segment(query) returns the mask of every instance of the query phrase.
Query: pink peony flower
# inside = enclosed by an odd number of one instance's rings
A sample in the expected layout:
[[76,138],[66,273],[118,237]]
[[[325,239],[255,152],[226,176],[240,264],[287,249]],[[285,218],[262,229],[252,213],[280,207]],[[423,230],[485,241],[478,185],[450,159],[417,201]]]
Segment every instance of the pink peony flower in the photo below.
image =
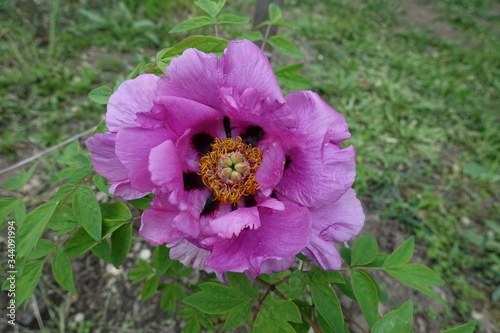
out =
[[96,171],[109,180],[111,193],[126,199],[135,199],[151,193],[155,195],[150,208],[143,213],[140,235],[150,242],[158,245],[165,244],[171,248],[170,255],[187,265],[212,272],[245,272],[251,275],[281,271],[292,265],[298,253],[302,253],[327,270],[338,270],[342,260],[333,242],[344,242],[359,233],[364,221],[362,207],[351,187],[355,177],[355,152],[353,147],[341,148],[340,143],[350,137],[344,117],[330,107],[316,94],[310,91],[295,91],[284,97],[266,56],[251,42],[244,40],[231,41],[220,59],[214,54],[206,54],[195,49],[188,49],[179,57],[172,60],[165,77],[145,74],[124,82],[109,99],[106,122],[109,132],[94,135],[86,141]]

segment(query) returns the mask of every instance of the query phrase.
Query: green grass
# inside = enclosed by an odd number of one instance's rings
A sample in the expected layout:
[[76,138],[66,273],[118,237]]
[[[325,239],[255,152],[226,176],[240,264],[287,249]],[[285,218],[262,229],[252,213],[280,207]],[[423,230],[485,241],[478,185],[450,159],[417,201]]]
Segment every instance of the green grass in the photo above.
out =
[[[334,0],[328,1],[296,0],[286,2],[284,17],[298,26],[296,30],[283,30],[284,34],[299,45],[307,57],[303,72],[313,83],[313,89],[347,117],[353,137],[348,142],[356,147],[358,160],[358,175],[355,186],[361,197],[370,198],[367,209],[385,219],[394,219],[412,230],[425,247],[435,270],[442,274],[452,291],[446,303],[453,305],[442,319],[449,322],[463,322],[469,319],[473,308],[494,307],[493,299],[500,297],[500,261],[498,254],[500,247],[500,192],[500,116],[500,45],[498,28],[492,23],[499,18],[500,8],[491,0],[423,2],[436,16],[438,21],[450,26],[457,38],[451,40],[440,36],[433,27],[419,28],[403,17],[405,5],[398,1],[367,0],[361,1]],[[160,49],[174,44],[187,34],[167,35],[168,30],[191,13],[199,14],[188,1],[91,1],[65,2],[52,0],[30,8],[7,2],[1,5],[0,58],[4,71],[0,79],[0,123],[3,129],[0,150],[2,159],[16,160],[24,147],[48,147],[90,127],[99,121],[106,109],[92,103],[86,96],[90,90],[102,84],[112,86],[117,79],[124,78],[140,61],[147,61]],[[227,2],[246,16],[252,16],[253,6],[241,0]],[[294,59],[277,57],[277,66],[290,64]],[[226,37],[238,36],[238,30],[232,26],[226,32]],[[194,33],[213,33],[201,28]]]

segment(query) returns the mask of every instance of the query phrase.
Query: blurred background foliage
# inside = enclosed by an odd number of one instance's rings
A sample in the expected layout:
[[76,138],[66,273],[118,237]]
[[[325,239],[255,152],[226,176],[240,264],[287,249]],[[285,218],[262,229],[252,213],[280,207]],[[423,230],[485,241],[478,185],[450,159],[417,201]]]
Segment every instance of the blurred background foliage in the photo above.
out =
[[[497,321],[500,317],[500,221],[500,49],[499,28],[500,4],[493,0],[445,0],[441,1],[381,0],[286,0],[283,9],[284,18],[296,24],[296,29],[283,29],[281,33],[296,43],[305,55],[304,67],[300,70],[312,83],[312,88],[347,118],[353,136],[347,143],[356,146],[358,162],[355,188],[363,200],[368,214],[399,221],[402,232],[416,234],[433,269],[442,274],[449,287],[447,303],[453,306],[442,315],[445,322],[464,321],[486,309]],[[0,164],[5,167],[91,127],[104,117],[105,109],[86,98],[89,91],[101,85],[113,86],[114,82],[125,78],[138,63],[152,61],[158,50],[175,44],[191,32],[167,34],[180,21],[202,14],[190,0],[133,0],[115,1],[80,0],[66,1],[54,0],[8,1],[0,3],[0,124],[2,131],[0,146]],[[40,186],[31,189],[33,194],[42,193],[48,180],[57,172],[51,160],[62,154],[57,151],[42,159],[37,171]],[[254,1],[229,0],[224,12],[253,16]],[[227,26],[221,32],[221,38],[235,38],[252,27],[248,24],[243,26]],[[271,62],[278,68],[297,61],[284,56],[274,55]],[[198,34],[214,34],[208,27],[192,31]]]

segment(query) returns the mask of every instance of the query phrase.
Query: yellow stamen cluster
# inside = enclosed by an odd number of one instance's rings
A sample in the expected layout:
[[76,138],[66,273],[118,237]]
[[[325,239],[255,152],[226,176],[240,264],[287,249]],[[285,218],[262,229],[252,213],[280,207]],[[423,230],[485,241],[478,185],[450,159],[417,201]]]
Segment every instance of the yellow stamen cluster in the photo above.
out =
[[211,144],[212,151],[203,156],[199,163],[201,170],[200,174],[203,182],[208,188],[212,189],[216,200],[222,203],[239,203],[240,197],[255,194],[259,185],[256,181],[255,174],[262,160],[262,153],[258,148],[251,145],[243,143],[241,137],[237,137],[235,141],[231,138],[219,139],[215,139],[215,143]]

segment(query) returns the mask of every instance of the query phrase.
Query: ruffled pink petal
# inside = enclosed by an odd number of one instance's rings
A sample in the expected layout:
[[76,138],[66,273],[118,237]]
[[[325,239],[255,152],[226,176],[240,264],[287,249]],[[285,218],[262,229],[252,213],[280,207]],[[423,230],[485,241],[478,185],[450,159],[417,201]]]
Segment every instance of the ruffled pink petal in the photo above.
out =
[[272,191],[280,181],[283,174],[283,170],[285,163],[285,155],[280,142],[278,139],[273,139],[269,138],[261,141],[258,146],[263,154],[262,161],[256,174],[256,180],[259,185],[259,189],[265,196],[269,196],[272,192]]
[[169,254],[171,259],[178,260],[186,266],[201,270],[205,270],[209,273],[214,272],[210,268],[206,267],[205,262],[208,257],[210,253],[208,251],[198,247],[187,240],[183,238],[171,243],[166,244],[171,249]]
[[197,128],[201,126],[222,124],[222,113],[211,107],[192,100],[178,97],[162,96],[155,101],[155,113],[160,113],[163,117],[164,123],[166,127],[179,136],[183,135],[187,130]]
[[341,267],[341,258],[339,253],[331,241],[327,241],[322,239],[313,232],[311,236],[311,242],[302,252],[304,255],[318,264],[325,270],[339,270]]
[[247,40],[235,40],[230,42],[221,59],[221,65],[223,74],[222,78],[223,82],[222,86],[235,88],[239,94],[243,93],[247,88],[252,88],[259,92],[262,97],[279,100],[283,99],[282,93],[273,70],[267,58],[255,44]]
[[166,129],[162,128],[158,128],[153,130],[141,128],[124,128],[117,133],[116,140],[116,154],[122,163],[128,170],[128,177],[132,187],[141,192],[151,192],[155,185],[151,179],[151,174],[149,170],[149,157],[151,149],[155,147],[166,140],[174,139],[172,133]]
[[119,182],[110,182],[109,193],[116,196],[120,197],[126,200],[131,200],[141,198],[145,196],[150,193],[142,192],[138,191],[131,187],[130,182],[128,181],[121,181]]
[[288,152],[289,165],[286,167],[282,178],[276,189],[287,198],[304,206],[311,207],[320,207],[337,200],[352,186],[356,174],[355,167],[355,152],[352,146],[342,149],[337,144],[328,144],[321,149],[303,150],[295,149]]
[[167,242],[173,242],[184,236],[184,234],[178,231],[173,225],[174,218],[180,213],[175,207],[172,206],[167,209],[160,210],[151,208],[143,212],[141,220],[141,226],[139,231],[139,235],[153,244],[160,245]]
[[310,210],[313,223],[312,228],[312,235],[310,244],[304,249],[302,253],[319,264],[324,270],[338,270],[341,266],[341,260],[338,252],[333,242],[344,242],[358,234],[363,226],[365,216],[360,202],[356,197],[354,189],[349,189],[340,199],[332,204]]
[[149,170],[151,174],[151,181],[158,186],[163,186],[170,191],[183,190],[184,185],[183,182],[183,175],[181,161],[175,144],[172,140],[167,140],[150,150],[149,159]]
[[318,94],[308,91],[296,91],[287,95],[285,99],[293,116],[298,119],[298,131],[306,134],[306,145],[308,149],[312,149],[319,148],[325,144],[332,142],[337,144],[351,137],[347,124],[343,115],[336,111],[323,101]]
[[260,223],[259,212],[257,207],[252,207],[248,208],[240,208],[236,210],[224,215],[214,219],[209,222],[209,224],[213,232],[219,236],[226,239],[230,239],[234,236],[239,236],[240,232],[245,229],[256,229],[260,227]]
[[106,125],[110,132],[117,132],[125,126],[135,126],[136,113],[150,111],[157,92],[157,83],[160,78],[152,74],[142,74],[134,79],[123,82],[111,96],[108,101],[106,117]]
[[179,57],[172,59],[172,60],[166,71],[167,77],[159,82],[159,95],[181,97],[195,101],[199,103],[207,105],[220,110],[220,104],[219,93],[221,73],[219,67],[219,60],[215,54],[207,54],[195,49],[188,49]]
[[262,263],[268,259],[281,259],[293,256],[300,252],[309,242],[311,231],[311,218],[308,209],[287,201],[284,210],[278,211],[265,208],[259,208],[261,223],[261,227],[255,230],[244,229],[239,236],[230,240],[217,238],[212,240],[213,251],[206,262],[206,265],[217,271],[225,271],[242,272],[249,270],[256,275],[260,275]]
[[173,224],[179,232],[183,233],[185,237],[190,237],[195,238],[199,236],[200,230],[200,225],[199,220],[192,215],[190,211],[182,211],[179,215],[174,218]]
[[127,179],[128,173],[127,169],[121,163],[115,153],[115,146],[116,134],[108,132],[106,133],[98,133],[94,135],[86,140],[86,145],[90,152],[90,156],[92,160],[94,168],[98,174],[99,174],[110,181],[123,181]]

